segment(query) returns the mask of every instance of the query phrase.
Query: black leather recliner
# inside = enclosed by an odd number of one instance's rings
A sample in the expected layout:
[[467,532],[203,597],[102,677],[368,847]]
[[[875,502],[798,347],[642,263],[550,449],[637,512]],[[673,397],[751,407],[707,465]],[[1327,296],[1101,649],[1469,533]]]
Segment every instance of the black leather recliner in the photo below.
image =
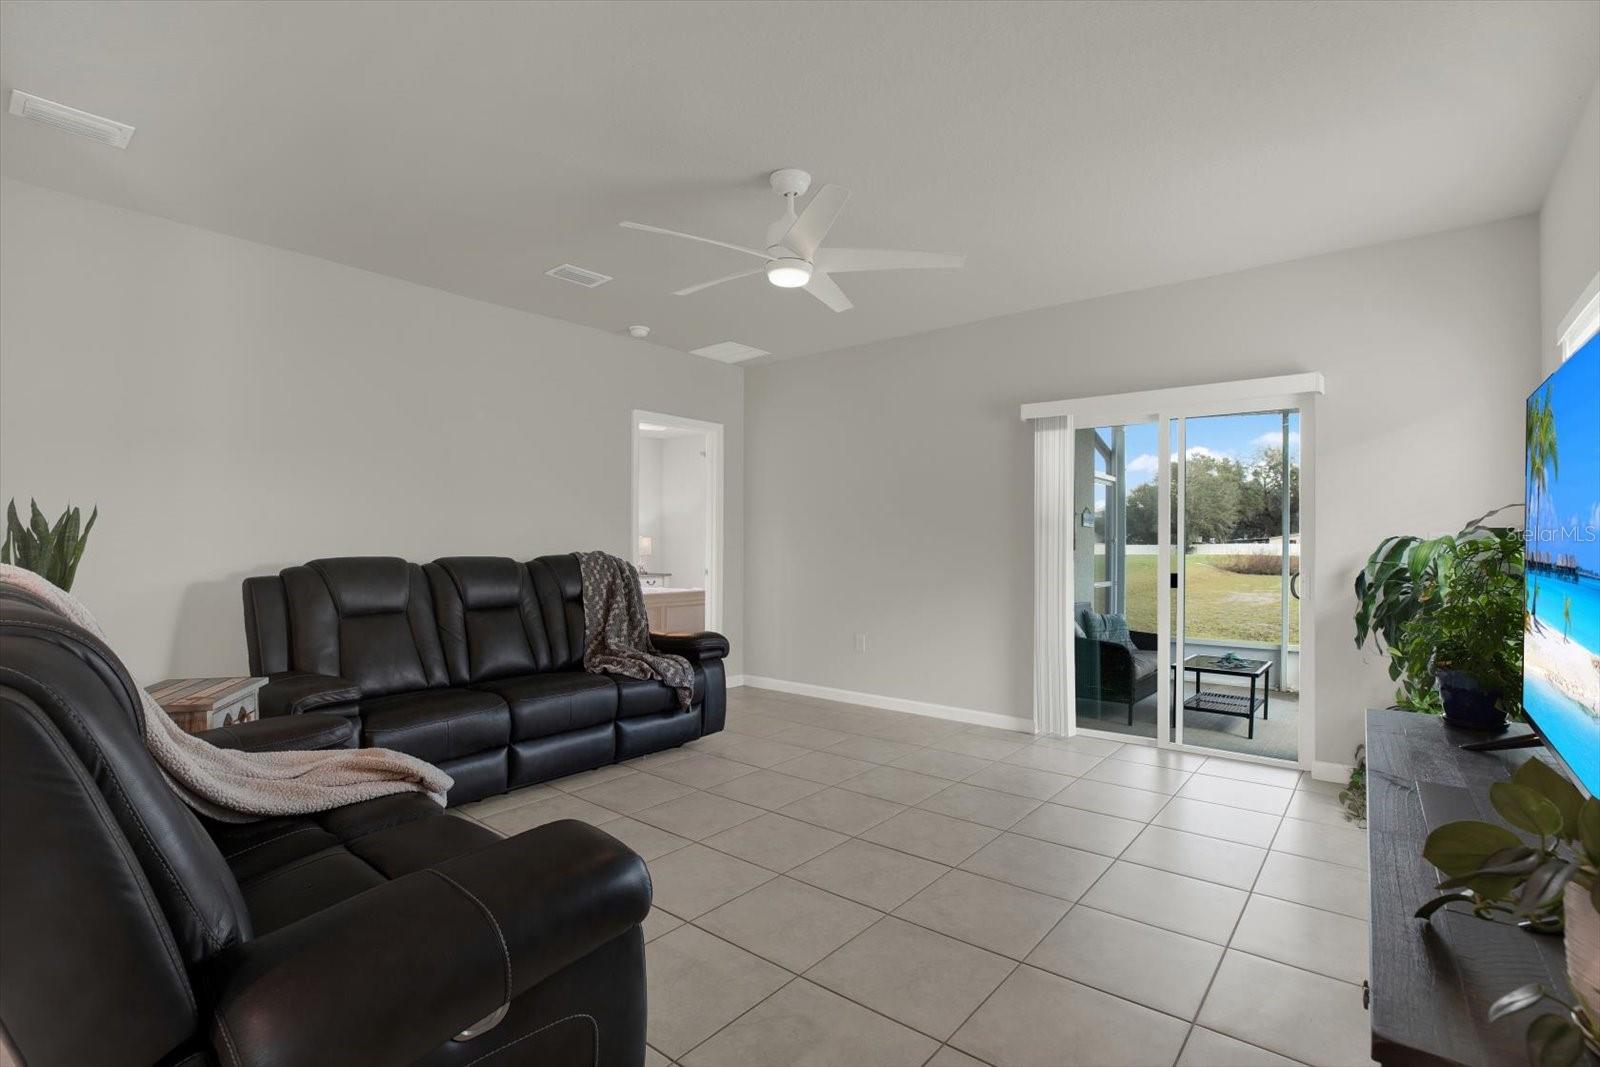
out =
[[243,592],[250,670],[270,679],[259,695],[262,717],[318,711],[342,713],[358,720],[361,745],[394,748],[436,764],[456,779],[448,801],[453,805],[674,746],[724,728],[726,701],[724,665],[729,643],[720,634],[651,635],[656,648],[687,657],[695,669],[693,704],[682,710],[673,689],[657,681],[588,674],[582,668],[584,617],[578,559],[570,554],[540,557],[524,564],[502,557],[448,557],[422,566],[389,556],[322,559],[244,582]]
[[[582,822],[558,821],[509,838],[445,812],[420,794],[399,794],[311,816],[222,824],[199,818],[173,793],[144,745],[136,686],[109,648],[53,611],[18,595],[0,592],[0,1061],[40,1067],[99,1065],[477,1065],[533,1064],[638,1067],[644,1056],[646,1001],[642,921],[650,908],[651,884],[643,861],[614,838]],[[207,739],[234,748],[319,748],[354,745],[356,723],[344,716],[315,712],[212,731]],[[467,1040],[456,1036],[494,1022]]]

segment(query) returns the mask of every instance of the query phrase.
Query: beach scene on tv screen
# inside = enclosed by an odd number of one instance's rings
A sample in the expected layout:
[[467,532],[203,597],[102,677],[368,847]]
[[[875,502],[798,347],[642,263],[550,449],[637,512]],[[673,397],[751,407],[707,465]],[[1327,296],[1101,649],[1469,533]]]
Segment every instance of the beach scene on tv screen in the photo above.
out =
[[1600,795],[1600,339],[1597,335],[1578,351],[1529,398],[1527,416],[1527,498],[1526,589],[1528,617],[1524,635],[1524,706],[1527,713],[1592,795]]

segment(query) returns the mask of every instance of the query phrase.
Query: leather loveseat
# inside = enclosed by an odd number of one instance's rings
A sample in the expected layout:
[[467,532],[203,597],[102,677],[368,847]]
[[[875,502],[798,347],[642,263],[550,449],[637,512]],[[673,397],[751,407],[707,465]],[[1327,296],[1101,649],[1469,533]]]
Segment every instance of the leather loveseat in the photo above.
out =
[[[145,747],[136,687],[111,649],[52,610],[14,593],[0,593],[0,1019],[0,1061],[33,1067],[398,1065],[639,1067],[645,1052],[646,991],[641,922],[650,908],[651,886],[643,860],[613,838],[584,822],[557,821],[506,839],[412,792],[312,815],[226,824],[201,819],[173,793]],[[344,715],[311,713],[226,728],[204,736],[221,746],[251,749],[352,746],[356,724]]]
[[729,644],[720,634],[651,635],[657,649],[686,657],[695,669],[692,707],[680,709],[675,691],[660,682],[585,673],[582,667],[584,624],[581,578],[575,554],[543,556],[523,564],[503,557],[448,557],[421,565],[390,557],[325,558],[244,582],[243,595],[250,670],[270,680],[258,695],[263,718],[309,712],[340,713],[357,720],[361,745],[396,749],[434,763],[456,779],[448,800],[453,805],[678,745],[723,728],[726,700],[723,660]]

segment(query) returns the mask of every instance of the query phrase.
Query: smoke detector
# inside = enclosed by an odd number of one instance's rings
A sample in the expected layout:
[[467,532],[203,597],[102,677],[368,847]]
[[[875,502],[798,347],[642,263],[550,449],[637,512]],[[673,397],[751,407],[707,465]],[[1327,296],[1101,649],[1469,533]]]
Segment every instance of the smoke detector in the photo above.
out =
[[547,276],[582,286],[586,288],[594,288],[612,280],[612,276],[606,275],[570,264],[564,264],[545,272]]
[[126,149],[135,131],[135,127],[14,89],[11,94],[9,108],[11,114],[42,123],[60,130],[120,149]]
[[632,325],[628,327],[628,332],[630,336],[636,339],[644,339],[648,337],[651,331],[649,326],[643,325]]

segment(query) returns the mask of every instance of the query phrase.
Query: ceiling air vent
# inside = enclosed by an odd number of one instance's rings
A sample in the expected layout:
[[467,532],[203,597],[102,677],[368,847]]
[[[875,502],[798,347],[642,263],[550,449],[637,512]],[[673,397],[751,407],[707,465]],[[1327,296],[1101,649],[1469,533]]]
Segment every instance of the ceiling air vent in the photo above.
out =
[[564,264],[545,272],[548,276],[582,286],[586,288],[593,288],[613,280],[611,276],[605,275],[569,264]]
[[68,133],[80,136],[120,149],[127,148],[135,131],[135,127],[41,98],[19,90],[12,90],[9,108],[11,114],[42,123]]
[[725,341],[691,350],[691,354],[713,359],[727,363],[735,363],[761,356],[771,355],[771,352],[733,341]]

